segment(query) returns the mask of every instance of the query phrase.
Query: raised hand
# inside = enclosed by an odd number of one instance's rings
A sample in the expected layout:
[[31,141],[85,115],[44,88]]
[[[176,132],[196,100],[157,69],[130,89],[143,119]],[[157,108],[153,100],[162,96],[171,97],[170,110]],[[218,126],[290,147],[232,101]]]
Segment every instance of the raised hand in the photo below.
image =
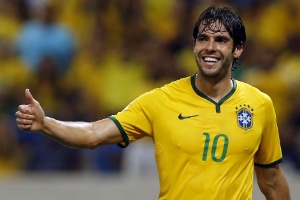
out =
[[38,101],[35,100],[28,89],[26,89],[25,92],[25,96],[27,103],[26,105],[19,105],[18,110],[15,115],[16,115],[16,120],[18,128],[25,131],[40,131],[43,125],[45,116],[44,112]]

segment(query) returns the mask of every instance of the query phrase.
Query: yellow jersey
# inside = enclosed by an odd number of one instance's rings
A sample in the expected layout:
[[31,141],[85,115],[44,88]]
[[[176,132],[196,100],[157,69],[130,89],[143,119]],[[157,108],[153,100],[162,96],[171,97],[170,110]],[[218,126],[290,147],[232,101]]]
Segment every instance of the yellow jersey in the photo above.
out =
[[198,90],[195,85],[195,75],[176,81],[142,95],[132,102],[122,111],[110,117],[118,127],[124,139],[123,147],[138,139],[147,136],[152,137],[155,147],[155,152],[160,184],[159,200],[236,200],[251,200],[253,191],[254,166],[267,167],[280,163],[282,159],[282,155],[275,113],[271,99],[257,89],[245,83],[232,79],[233,88],[222,100],[217,103]]

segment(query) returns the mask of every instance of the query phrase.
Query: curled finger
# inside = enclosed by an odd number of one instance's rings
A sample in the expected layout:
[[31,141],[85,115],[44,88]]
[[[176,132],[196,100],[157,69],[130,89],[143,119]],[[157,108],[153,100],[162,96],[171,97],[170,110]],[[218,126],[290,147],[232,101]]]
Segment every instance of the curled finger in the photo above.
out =
[[27,131],[29,131],[30,130],[32,125],[31,124],[29,125],[18,124],[17,127],[22,130]]
[[32,125],[34,121],[33,120],[21,118],[17,118],[16,121],[18,125],[30,125],[31,126]]
[[21,105],[18,107],[19,111],[21,111],[23,113],[29,114],[33,114],[31,107],[28,105]]
[[23,119],[34,120],[35,118],[35,116],[33,115],[24,113],[20,111],[17,111],[15,115],[16,115],[17,118]]

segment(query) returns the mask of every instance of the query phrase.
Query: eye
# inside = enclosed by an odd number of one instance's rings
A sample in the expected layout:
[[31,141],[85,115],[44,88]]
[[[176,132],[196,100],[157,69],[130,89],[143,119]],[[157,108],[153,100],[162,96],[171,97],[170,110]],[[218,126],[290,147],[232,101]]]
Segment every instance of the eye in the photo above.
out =
[[216,40],[216,42],[221,43],[226,43],[230,40],[228,38],[224,37],[217,37]]
[[207,39],[208,38],[204,35],[198,34],[196,39],[198,40],[196,41],[206,41]]
[[203,37],[198,37],[197,40],[200,41],[205,41],[205,38]]

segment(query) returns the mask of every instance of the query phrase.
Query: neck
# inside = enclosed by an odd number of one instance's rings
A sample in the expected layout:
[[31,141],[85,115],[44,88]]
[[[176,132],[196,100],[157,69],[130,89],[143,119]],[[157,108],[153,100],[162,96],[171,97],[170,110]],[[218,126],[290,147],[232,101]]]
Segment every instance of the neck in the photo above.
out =
[[231,76],[225,77],[224,76],[221,80],[217,80],[213,78],[209,78],[201,76],[198,72],[196,75],[195,84],[198,90],[200,91],[211,99],[217,103],[230,92],[233,87],[233,83],[230,77]]

